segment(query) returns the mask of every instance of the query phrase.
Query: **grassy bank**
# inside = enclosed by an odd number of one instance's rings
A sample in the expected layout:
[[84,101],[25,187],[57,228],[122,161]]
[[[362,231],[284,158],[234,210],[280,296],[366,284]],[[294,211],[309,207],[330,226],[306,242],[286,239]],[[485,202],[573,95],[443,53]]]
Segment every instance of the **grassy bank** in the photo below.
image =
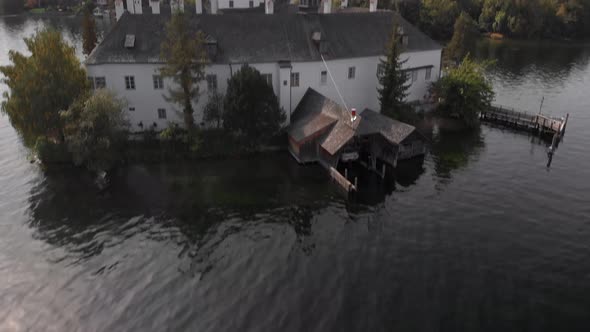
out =
[[[199,132],[198,143],[188,142],[182,137],[171,139],[161,139],[159,133],[153,132],[146,132],[134,135],[114,152],[120,156],[120,165],[139,163],[158,163],[174,161],[189,161],[219,159],[228,159],[248,157],[269,153],[286,150],[286,135],[282,133],[274,137],[265,145],[258,147],[249,147],[243,142],[221,130],[204,130]],[[35,147],[36,158],[48,169],[61,169],[73,166],[72,157],[65,145],[53,143],[46,140],[40,140]]]

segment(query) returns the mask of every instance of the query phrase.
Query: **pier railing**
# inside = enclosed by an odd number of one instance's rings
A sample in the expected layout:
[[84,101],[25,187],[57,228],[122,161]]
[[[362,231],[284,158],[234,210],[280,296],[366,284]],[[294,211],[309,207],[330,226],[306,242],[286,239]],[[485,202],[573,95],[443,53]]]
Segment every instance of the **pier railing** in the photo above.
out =
[[480,112],[480,120],[488,122],[497,123],[523,130],[536,131],[542,134],[544,133],[555,134],[563,136],[567,122],[568,116],[559,118],[547,116],[542,114],[535,114],[513,108],[495,104],[492,104],[490,108]]

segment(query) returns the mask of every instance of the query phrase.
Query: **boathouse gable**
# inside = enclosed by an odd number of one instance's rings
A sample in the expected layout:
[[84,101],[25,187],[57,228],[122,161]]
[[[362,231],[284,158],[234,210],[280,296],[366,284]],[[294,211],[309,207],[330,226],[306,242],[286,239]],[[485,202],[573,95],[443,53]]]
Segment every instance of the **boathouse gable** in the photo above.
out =
[[395,166],[398,160],[407,159],[424,154],[426,139],[413,126],[390,118],[368,109],[353,118],[351,113],[338,104],[314,90],[310,88],[306,92],[293,114],[293,123],[288,127],[289,151],[299,163],[320,162],[326,166],[336,168],[344,152],[358,156],[362,154],[370,156],[373,165],[379,160]]

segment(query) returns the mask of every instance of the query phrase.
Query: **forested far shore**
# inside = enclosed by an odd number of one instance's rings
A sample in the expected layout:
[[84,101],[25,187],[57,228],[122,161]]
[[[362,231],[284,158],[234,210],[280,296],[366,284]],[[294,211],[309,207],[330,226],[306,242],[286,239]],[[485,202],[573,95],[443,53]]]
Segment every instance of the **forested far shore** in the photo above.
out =
[[[590,0],[380,0],[379,7],[399,11],[404,18],[416,25],[433,38],[441,40],[447,40],[451,38],[455,21],[462,12],[466,12],[476,23],[481,32],[496,33],[515,38],[537,38],[582,39],[590,37]],[[358,5],[368,5],[368,0],[359,0]]]
[[1,0],[0,3],[0,15],[4,15],[17,14],[22,12],[23,10],[24,4],[23,0]]

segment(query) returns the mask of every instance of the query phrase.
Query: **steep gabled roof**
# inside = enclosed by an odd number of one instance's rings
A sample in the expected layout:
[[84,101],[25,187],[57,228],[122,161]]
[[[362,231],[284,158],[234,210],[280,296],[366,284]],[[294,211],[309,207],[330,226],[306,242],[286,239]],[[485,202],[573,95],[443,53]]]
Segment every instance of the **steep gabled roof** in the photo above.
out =
[[288,133],[291,138],[298,142],[332,125],[345,117],[345,111],[338,104],[309,87],[292,114],[291,119],[291,124]]
[[[324,57],[332,59],[383,55],[394,21],[404,27],[404,31],[409,37],[407,51],[418,51],[436,49],[441,49],[441,46],[426,36],[396,13],[389,11],[381,11],[370,13],[307,14],[284,12],[268,15],[261,13],[227,13],[216,15],[198,15],[188,9],[184,14],[189,18],[191,29],[195,31],[200,30],[217,40],[217,54],[213,62],[218,63],[251,63],[276,62],[282,60],[297,61],[320,61],[320,55],[316,46],[311,39],[312,32],[321,32],[322,40],[327,42]],[[144,14],[134,15],[125,13],[86,60],[87,65],[110,63],[160,63],[160,46],[165,35],[165,27],[170,18],[170,13],[163,12],[159,14]],[[125,35],[135,35],[135,48],[124,48]]]
[[319,145],[332,155],[336,153],[345,145],[355,136],[355,126],[358,125],[360,118],[359,120],[358,116],[354,123],[350,124],[350,119],[347,121],[338,121],[329,133]]
[[414,131],[415,127],[405,123],[392,119],[374,111],[366,109],[361,114],[362,117],[357,130],[358,135],[363,135],[380,134],[391,143],[398,145]]
[[287,134],[298,143],[310,137],[317,137],[316,134],[328,129],[327,134],[319,143],[321,147],[331,154],[337,153],[340,149],[354,137],[356,128],[360,122],[360,116],[358,116],[354,122],[351,122],[350,113],[338,104],[309,87],[305,94],[297,106],[291,118],[292,122]]

